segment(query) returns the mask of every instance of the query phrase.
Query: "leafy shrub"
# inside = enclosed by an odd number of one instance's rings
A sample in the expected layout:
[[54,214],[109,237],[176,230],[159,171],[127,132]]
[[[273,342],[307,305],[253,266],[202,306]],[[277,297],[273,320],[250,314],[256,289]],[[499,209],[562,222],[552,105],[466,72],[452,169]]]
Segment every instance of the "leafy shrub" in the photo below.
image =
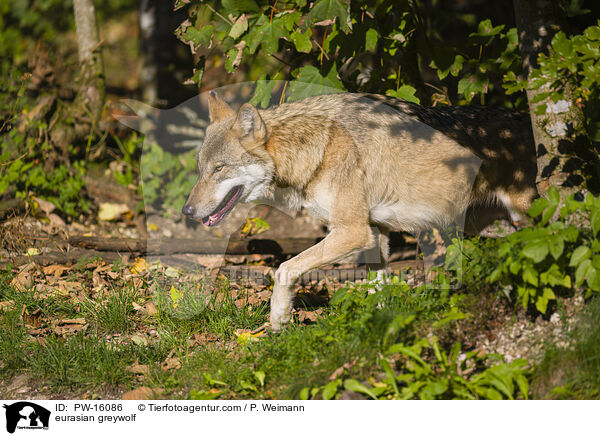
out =
[[[449,103],[454,96],[467,103],[477,96],[482,101],[494,92],[506,100],[501,84],[505,73],[520,74],[521,68],[516,28],[506,29],[503,24],[494,26],[489,18],[477,23],[475,16],[452,15],[442,7],[430,7],[419,1],[385,1],[347,2],[340,0],[320,0],[313,2],[302,0],[278,1],[276,5],[250,1],[197,2],[189,9],[190,18],[179,27],[176,34],[195,53],[202,47],[217,47],[224,55],[224,66],[230,74],[242,66],[248,68],[250,79],[290,79],[333,89],[384,93],[418,103],[431,94],[433,89],[439,91],[431,96],[431,102]],[[274,83],[267,82],[256,89],[255,102],[266,106]],[[212,60],[200,55],[192,81],[201,82],[204,70]],[[422,74],[427,67],[436,71],[441,86],[426,86]],[[466,41],[449,41],[441,31],[452,28],[469,35]],[[305,87],[302,92],[288,88],[292,98],[298,99],[306,96],[311,87]],[[176,8],[184,7],[188,1],[176,1]],[[516,97],[515,102],[522,101],[522,97]]]
[[[588,193],[585,201],[579,201],[570,196],[560,206],[560,198],[557,188],[551,187],[548,191],[548,198],[540,198],[535,201],[529,211],[531,216],[538,219],[535,225],[515,232],[503,238],[483,241],[477,238],[466,242],[461,246],[457,240],[448,252],[447,263],[456,267],[457,262],[463,263],[462,254],[465,262],[464,277],[467,282],[484,280],[489,283],[496,284],[508,295],[514,295],[521,304],[526,308],[533,304],[540,313],[546,312],[549,301],[556,299],[555,290],[563,288],[569,289],[574,285],[579,287],[586,286],[589,294],[600,291],[600,242],[597,235],[600,230],[600,199]],[[589,222],[592,228],[586,227]]]
[[[370,377],[370,387],[352,377],[344,379],[341,374],[324,385],[303,388],[299,395],[302,400],[319,396],[324,399],[332,399],[344,389],[357,392],[373,399],[408,399],[412,398],[429,399],[457,398],[466,399],[512,399],[520,395],[527,399],[529,370],[527,361],[521,359],[506,364],[499,355],[482,355],[475,351],[462,352],[460,343],[456,343],[448,350],[444,349],[435,335],[429,334],[427,339],[420,338],[417,320],[434,317],[433,327],[437,328],[466,316],[458,310],[459,296],[447,294],[424,286],[412,290],[399,278],[376,293],[368,293],[369,284],[344,288],[334,295],[330,303],[335,306],[335,316],[325,319],[322,323],[329,323],[328,337],[340,338],[341,332],[331,330],[334,325],[344,325],[343,332],[354,335],[362,331],[368,338],[372,333],[377,338],[378,368],[387,375],[379,381]],[[406,304],[412,300],[403,296],[407,289],[414,293],[424,292],[437,300],[436,308],[428,308],[427,298],[418,298],[419,305]]]
[[147,205],[151,205],[162,211],[166,215],[178,215],[194,185],[197,179],[195,172],[196,166],[196,151],[192,150],[179,154],[171,153],[161,147],[156,143],[151,143],[146,145],[140,161],[140,171],[144,201]]

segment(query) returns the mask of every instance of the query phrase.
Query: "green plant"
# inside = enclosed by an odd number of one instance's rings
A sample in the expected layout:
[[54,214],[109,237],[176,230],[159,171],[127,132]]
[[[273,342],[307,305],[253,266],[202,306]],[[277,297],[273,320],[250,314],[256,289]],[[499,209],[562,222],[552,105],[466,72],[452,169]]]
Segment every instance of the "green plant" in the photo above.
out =
[[158,208],[164,215],[178,215],[194,185],[197,178],[195,173],[196,165],[196,152],[192,150],[181,154],[174,154],[162,148],[157,143],[150,143],[145,148],[140,161],[140,172],[144,202]]
[[[176,35],[195,52],[201,47],[218,47],[225,57],[224,64],[227,71],[232,73],[242,66],[248,68],[250,79],[267,80],[257,83],[253,103],[265,107],[270,103],[272,91],[278,84],[269,80],[294,80],[280,92],[289,91],[289,101],[324,91],[333,92],[341,90],[379,92],[415,102],[449,103],[456,97],[466,104],[478,95],[482,103],[487,95],[497,98],[500,94],[507,105],[523,103],[522,96],[508,102],[501,86],[503,75],[509,72],[518,75],[521,71],[517,33],[515,27],[503,32],[505,24],[493,26],[489,18],[477,23],[475,16],[446,11],[441,7],[432,7],[420,1],[400,1],[372,0],[364,2],[347,2],[340,0],[320,0],[313,2],[302,0],[277,1],[276,5],[250,1],[197,2],[189,10],[190,16],[177,30]],[[200,55],[192,80],[199,83],[211,60]],[[443,31],[459,28],[469,37],[463,41],[448,41]],[[426,83],[424,79],[428,67],[437,73],[439,83]],[[186,6],[187,1],[176,1],[176,9]]]
[[574,285],[580,287],[586,285],[589,294],[600,291],[600,243],[597,238],[600,227],[600,198],[588,194],[585,201],[577,201],[570,195],[561,206],[558,190],[552,186],[548,191],[548,198],[540,198],[535,201],[529,211],[532,218],[537,218],[537,222],[531,227],[527,227],[502,238],[483,241],[474,239],[463,244],[456,240],[453,247],[448,250],[447,263],[455,268],[457,263],[463,264],[464,278],[468,281],[484,281],[497,285],[508,295],[515,295],[518,301],[526,308],[532,305],[541,313],[545,313],[549,302],[556,299],[556,290],[569,289]]
[[[455,343],[449,350],[445,350],[439,343],[437,336],[433,335],[426,339],[421,339],[409,333],[415,320],[415,316],[402,314],[397,316],[387,329],[397,331],[404,330],[404,341],[390,346],[379,356],[378,363],[385,376],[379,380],[371,378],[371,386],[367,386],[354,378],[336,379],[321,387],[305,388],[300,393],[300,399],[306,399],[320,395],[324,399],[332,399],[342,388],[359,393],[371,399],[513,399],[520,395],[524,398],[528,398],[529,385],[528,380],[529,372],[527,360],[520,359],[507,363],[498,355],[481,354],[477,351],[461,352],[461,343]],[[459,313],[452,309],[437,325],[456,320]]]

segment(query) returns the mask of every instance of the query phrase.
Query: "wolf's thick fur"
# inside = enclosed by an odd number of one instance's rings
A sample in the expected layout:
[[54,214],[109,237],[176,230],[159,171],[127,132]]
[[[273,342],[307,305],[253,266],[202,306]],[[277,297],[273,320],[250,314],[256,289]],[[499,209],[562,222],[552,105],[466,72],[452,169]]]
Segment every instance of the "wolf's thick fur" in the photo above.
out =
[[182,211],[210,225],[218,223],[237,201],[260,200],[293,210],[304,208],[328,225],[330,232],[324,240],[281,265],[276,274],[271,303],[271,323],[275,330],[290,320],[294,283],[303,273],[373,246],[376,241],[371,229],[378,226],[383,269],[388,257],[387,236],[390,231],[418,231],[435,227],[444,227],[459,217],[472,202],[494,199],[505,205],[514,217],[527,210],[536,194],[535,182],[536,166],[534,147],[527,121],[517,114],[487,108],[461,107],[428,108],[392,98],[363,94],[336,94],[313,97],[261,111],[246,103],[236,112],[214,93],[209,94],[209,109],[211,122],[198,157],[199,179]]

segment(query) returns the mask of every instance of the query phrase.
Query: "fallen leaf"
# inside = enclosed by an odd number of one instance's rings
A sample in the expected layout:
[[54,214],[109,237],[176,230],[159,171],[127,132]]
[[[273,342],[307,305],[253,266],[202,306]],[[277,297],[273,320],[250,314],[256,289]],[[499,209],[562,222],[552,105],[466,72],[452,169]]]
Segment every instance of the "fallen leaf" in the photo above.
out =
[[153,316],[157,315],[158,313],[158,309],[157,311],[156,307],[153,302],[149,301],[146,303],[145,303],[144,307],[148,315]]
[[170,290],[170,296],[173,302],[173,308],[177,308],[179,303],[179,300],[184,296],[183,292],[173,286],[172,286]]
[[10,300],[6,301],[1,301],[0,304],[0,312],[12,310],[15,306],[15,304],[13,300]]
[[15,276],[11,282],[11,285],[21,292],[25,291],[33,286],[33,278],[31,274],[31,268],[25,268]]
[[55,264],[57,265],[49,265],[43,268],[43,270],[44,274],[48,275],[52,275],[55,277],[59,277],[66,271],[70,270],[72,268],[61,265]]
[[148,225],[148,229],[151,231],[156,231],[160,228],[155,224],[153,223],[149,223]]
[[52,327],[56,334],[60,335],[73,334],[83,330],[86,330],[88,326],[86,320],[83,318],[71,318],[73,319],[52,320],[51,323]]
[[316,312],[312,311],[298,310],[299,322],[307,322],[305,321],[312,322],[316,322],[318,316]]
[[136,258],[135,264],[130,268],[130,271],[135,274],[139,274],[147,270],[148,269],[148,265],[145,259],[146,258]]
[[48,217],[51,212],[55,210],[56,206],[52,203],[48,201],[40,199],[36,197],[33,197],[34,202],[38,205],[37,209],[43,211]]
[[247,343],[257,341],[260,337],[265,335],[265,331],[263,330],[256,333],[252,333],[249,329],[237,329],[234,333],[237,338],[237,342],[242,345]]
[[131,339],[133,343],[139,346],[147,346],[148,344],[148,339],[144,336],[138,334],[131,336]]
[[168,277],[175,278],[179,277],[181,273],[176,269],[172,267],[167,267],[164,273],[164,275]]
[[135,389],[124,394],[122,397],[123,400],[144,400],[157,399],[164,391],[163,389],[157,388],[143,387]]
[[130,211],[129,207],[125,204],[119,203],[110,203],[100,203],[99,207],[98,218],[101,221],[113,221],[119,219],[121,215],[126,213]]
[[329,380],[332,381],[339,377],[343,374],[344,370],[348,370],[357,363],[358,359],[359,358],[355,358],[353,361],[345,363],[345,364],[338,368],[330,375]]
[[162,364],[162,369],[165,371],[171,370],[178,369],[182,366],[181,365],[180,361],[176,358],[169,357],[165,359],[165,360]]
[[125,366],[125,370],[132,373],[137,374],[149,375],[150,371],[150,366],[148,365],[140,365],[138,360],[133,364],[126,367]]
[[40,250],[39,249],[34,247],[31,247],[27,249],[26,254],[28,256],[35,256],[40,254]]

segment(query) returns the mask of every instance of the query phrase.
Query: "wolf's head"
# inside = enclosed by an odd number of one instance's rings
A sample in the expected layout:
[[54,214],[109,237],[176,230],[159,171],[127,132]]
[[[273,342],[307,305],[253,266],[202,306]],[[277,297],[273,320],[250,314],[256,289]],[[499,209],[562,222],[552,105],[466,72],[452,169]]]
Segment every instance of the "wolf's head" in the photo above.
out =
[[246,103],[236,112],[214,92],[209,92],[209,108],[210,124],[207,128],[204,142],[198,155],[198,165],[199,177],[182,210],[183,214],[202,221],[206,225],[211,226],[218,225],[239,201],[245,202],[258,199],[265,194],[272,182],[274,173],[274,164],[265,147],[268,134],[267,127],[255,107]]

